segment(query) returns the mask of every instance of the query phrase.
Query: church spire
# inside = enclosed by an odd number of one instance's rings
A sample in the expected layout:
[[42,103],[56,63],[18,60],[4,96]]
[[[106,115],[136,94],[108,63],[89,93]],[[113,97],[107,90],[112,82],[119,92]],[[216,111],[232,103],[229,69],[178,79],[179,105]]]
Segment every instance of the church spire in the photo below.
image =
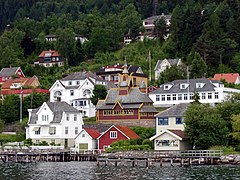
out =
[[128,68],[126,59],[126,55],[125,57],[124,64],[123,74],[128,74],[129,72],[128,73]]

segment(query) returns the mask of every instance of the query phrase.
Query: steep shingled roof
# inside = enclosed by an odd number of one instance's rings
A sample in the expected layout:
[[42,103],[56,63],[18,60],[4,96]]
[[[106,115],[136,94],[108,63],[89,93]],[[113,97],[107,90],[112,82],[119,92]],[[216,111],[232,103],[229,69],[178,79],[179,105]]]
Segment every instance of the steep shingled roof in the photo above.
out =
[[187,109],[190,105],[190,103],[181,103],[176,105],[175,105],[155,115],[155,117],[182,117],[186,111]]
[[[150,94],[157,94],[164,93],[162,94],[169,93],[185,93],[189,91],[190,92],[195,92],[214,91],[214,87],[215,88],[217,87],[213,84],[215,83],[222,84],[222,82],[214,80],[210,80],[206,78],[203,78],[199,79],[190,79],[189,82],[189,88],[182,89],[180,88],[180,84],[188,84],[188,80],[187,79],[179,80],[175,80],[171,82],[163,84],[157,89],[149,93]],[[202,83],[205,85],[201,88],[197,88],[196,85],[198,83]],[[166,90],[164,88],[165,85],[168,85],[173,86],[170,89]]]
[[0,76],[3,77],[7,77],[15,75],[16,71],[21,67],[12,67],[8,68],[2,68],[2,70],[0,72]]
[[146,94],[141,92],[139,89],[140,88],[131,88],[128,95],[117,95],[119,94],[118,89],[110,89],[106,98],[105,103],[108,104],[113,104],[117,101],[118,101],[124,104],[125,103],[138,103],[147,102],[151,103],[153,102]]
[[[68,112],[79,113],[79,111],[67,103],[65,102],[46,102],[46,103],[51,110],[54,114],[53,120],[49,123],[60,123],[62,119],[63,112]],[[34,109],[33,108],[30,119],[29,124],[36,124],[37,118],[37,114],[36,114],[40,108],[41,107]]]

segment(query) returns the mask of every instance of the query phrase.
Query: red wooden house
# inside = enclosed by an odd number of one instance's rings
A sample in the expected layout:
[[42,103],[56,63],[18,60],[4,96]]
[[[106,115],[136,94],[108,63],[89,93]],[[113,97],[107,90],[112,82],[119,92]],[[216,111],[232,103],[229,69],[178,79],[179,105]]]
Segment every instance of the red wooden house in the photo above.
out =
[[8,68],[2,68],[2,70],[0,72],[0,84],[2,84],[7,81],[7,80],[12,78],[14,76],[23,78],[24,77],[25,77],[20,67],[12,67]]
[[121,140],[139,139],[140,137],[132,130],[129,127],[125,126],[117,126],[113,125],[100,136],[98,138],[98,146],[99,150],[105,149],[109,147],[110,147],[111,144],[116,141]]
[[[128,75],[127,67],[125,64],[125,68],[122,75],[120,75],[120,80],[118,88],[111,88],[108,92],[108,94],[105,100],[99,100],[96,109],[96,119],[98,123],[113,124],[118,125],[137,126],[154,127],[155,125],[154,120],[154,116],[157,112],[153,105],[153,101],[149,98],[147,94],[142,92],[140,87],[134,87],[133,81],[132,77]],[[146,88],[143,86],[144,90]]]

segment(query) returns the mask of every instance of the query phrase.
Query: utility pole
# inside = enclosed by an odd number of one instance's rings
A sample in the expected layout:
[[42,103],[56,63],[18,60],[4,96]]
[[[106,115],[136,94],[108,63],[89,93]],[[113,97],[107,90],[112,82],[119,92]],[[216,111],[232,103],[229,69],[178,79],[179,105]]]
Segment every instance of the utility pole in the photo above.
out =
[[149,50],[148,62],[149,60],[149,81],[151,81],[151,54]]
[[20,123],[22,123],[22,80],[21,78],[20,89]]

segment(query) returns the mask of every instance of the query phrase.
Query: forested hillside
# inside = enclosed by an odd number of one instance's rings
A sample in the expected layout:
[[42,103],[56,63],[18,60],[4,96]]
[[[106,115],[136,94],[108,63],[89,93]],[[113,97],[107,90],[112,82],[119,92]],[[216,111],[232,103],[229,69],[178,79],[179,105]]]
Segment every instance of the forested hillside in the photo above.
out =
[[[0,41],[0,68],[10,66],[21,66],[26,75],[31,76],[35,74],[39,76],[45,87],[49,87],[52,82],[64,73],[75,70],[87,69],[95,70],[104,65],[111,63],[122,62],[126,55],[128,63],[142,66],[143,70],[148,73],[148,62],[146,61],[149,51],[151,51],[152,69],[153,69],[158,59],[167,58],[181,58],[190,67],[191,77],[196,77],[211,76],[217,72],[240,72],[240,55],[239,51],[240,35],[240,31],[238,27],[240,23],[240,4],[239,0],[190,0],[184,1],[174,0],[170,1],[158,0],[50,0],[23,0],[19,1],[13,0],[0,1],[0,28],[1,32]],[[123,35],[129,32],[133,40],[139,32],[144,32],[142,25],[142,20],[150,16],[162,14],[172,14],[171,25],[169,31],[170,35],[166,41],[159,37],[154,40],[146,40],[142,42],[135,42],[125,46],[123,44]],[[68,66],[58,69],[33,68],[30,64],[33,64],[40,52],[49,49],[57,49],[68,61]],[[155,24],[155,30],[161,35],[165,35],[167,28],[166,24]],[[89,41],[83,44],[73,39],[75,34],[85,36]],[[58,36],[58,41],[54,42],[47,42],[44,37],[49,34],[53,34]],[[182,76],[174,75],[174,77],[178,77],[185,76],[183,72]]]

